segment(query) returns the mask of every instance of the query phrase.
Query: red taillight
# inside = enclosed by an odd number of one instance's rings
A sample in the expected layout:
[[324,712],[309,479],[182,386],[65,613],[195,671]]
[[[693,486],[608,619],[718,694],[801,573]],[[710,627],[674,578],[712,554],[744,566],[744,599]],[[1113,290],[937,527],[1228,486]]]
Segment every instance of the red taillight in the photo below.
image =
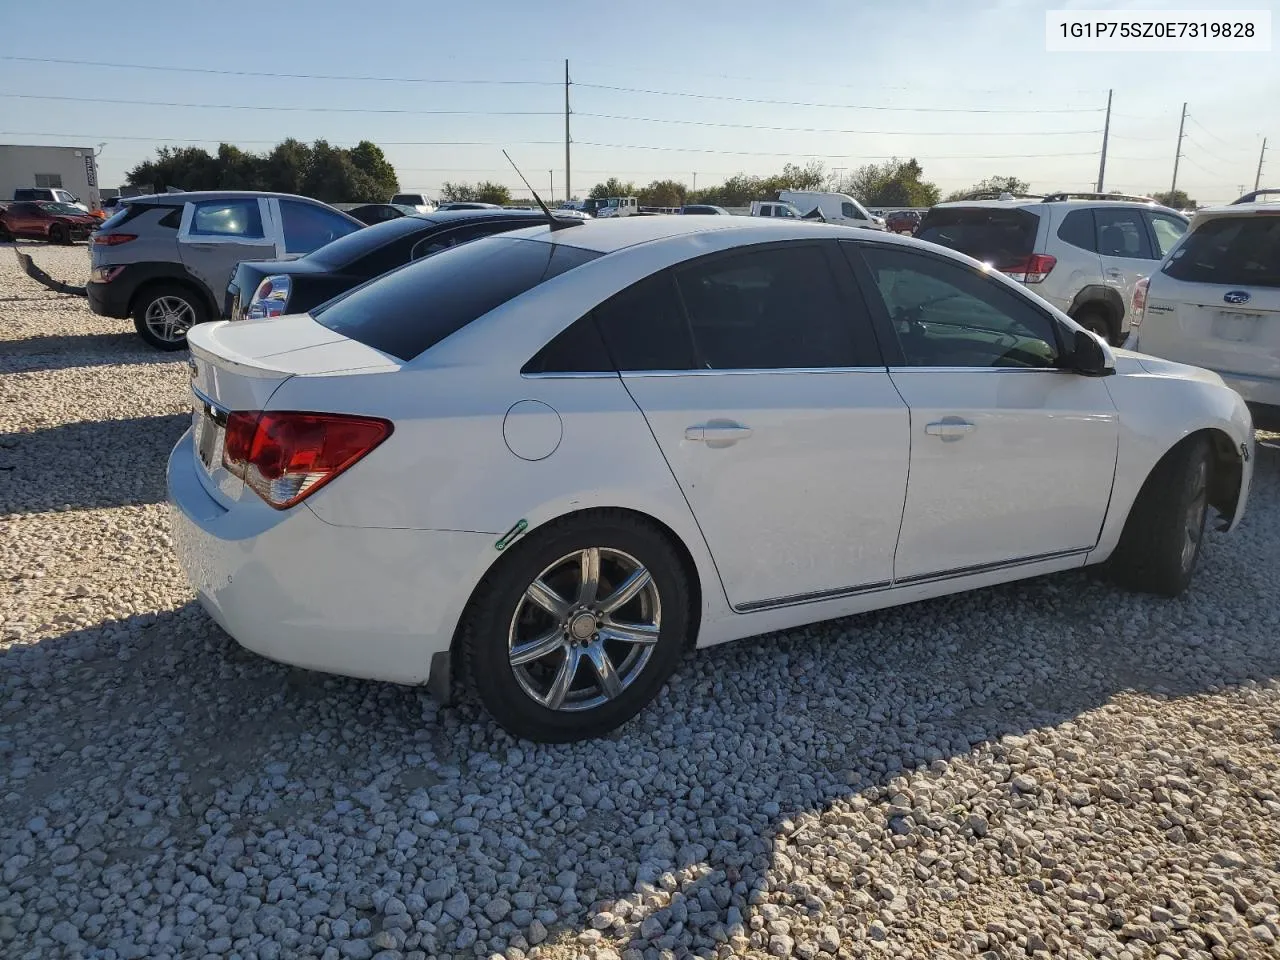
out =
[[275,411],[238,411],[228,415],[224,443],[223,464],[230,472],[239,477],[269,504],[278,509],[285,509],[296,504],[347,469],[370,452],[392,433],[392,423],[383,419],[346,415]]
[[1014,279],[1024,283],[1038,283],[1043,281],[1056,265],[1056,257],[1037,254],[1003,267],[1002,271]]
[[1132,299],[1132,305],[1131,328],[1137,328],[1143,320],[1147,302],[1150,278],[1146,276],[1137,282]]
[[114,246],[129,242],[137,239],[137,235],[114,233],[108,234],[98,234],[93,237],[93,243],[96,245]]

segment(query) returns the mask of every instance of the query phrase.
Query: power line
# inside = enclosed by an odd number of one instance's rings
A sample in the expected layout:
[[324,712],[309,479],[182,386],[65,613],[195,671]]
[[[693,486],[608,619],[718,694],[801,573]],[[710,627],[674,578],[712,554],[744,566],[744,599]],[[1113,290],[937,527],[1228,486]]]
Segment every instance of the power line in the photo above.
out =
[[[561,81],[431,78],[404,76],[379,76],[375,75],[290,73],[183,66],[172,66],[63,58],[4,55],[0,59],[6,61],[171,72],[180,72],[232,76],[421,84],[559,86]],[[716,79],[759,84],[783,84],[826,88],[867,90],[867,84],[845,84],[782,78],[753,77],[690,71],[666,71],[667,75]],[[616,62],[574,60],[582,64],[633,73],[640,72],[637,68],[620,67]],[[962,92],[984,94],[1006,94],[1010,91],[1006,88],[966,88]],[[532,58],[503,58],[509,62],[550,64],[561,62],[554,59]],[[1101,89],[1075,88],[1061,93],[1076,95],[1101,94]],[[919,87],[899,86],[876,86],[876,90],[897,91],[918,91]],[[653,93],[661,95],[665,93],[618,86],[619,91]],[[433,54],[433,59],[460,60],[473,58]],[[1027,110],[1011,112],[1055,112]],[[686,95],[673,92],[669,95]]]
[[1205,134],[1232,150],[1252,153],[1252,147],[1244,148],[1234,145],[1213,133],[1199,123],[1193,115],[1188,114],[1188,119]]
[[426,84],[480,85],[505,86],[560,86],[557,81],[432,78],[393,76],[345,75],[333,74],[304,74],[222,69],[182,66],[166,66],[59,58],[0,56],[0,60],[21,62],[87,66],[169,72],[179,72],[215,75],[273,78]]
[[[755,151],[723,150],[703,148],[658,146],[648,145],[603,143],[591,141],[575,140],[575,145],[619,149],[627,149],[672,152],[684,152],[739,156],[798,157],[824,159],[896,159],[892,156],[870,157],[859,157],[844,153],[832,153],[826,154],[795,151]],[[929,160],[952,159],[999,159],[1003,160],[1024,159],[1044,159],[1062,157],[1096,156],[1097,150],[1077,153],[1061,153],[1030,155],[1025,154],[994,156],[978,156],[974,155],[924,158]]]
[[0,97],[23,99],[46,100],[123,105],[137,105],[194,108],[252,110],[263,111],[415,115],[470,115],[493,116],[560,116],[558,111],[418,110],[397,108],[276,106],[265,105],[189,103],[124,99],[0,93]]
[[[39,136],[98,141],[130,141],[156,143],[229,143],[250,145],[279,144],[282,140],[246,140],[235,137],[227,138],[146,137],[111,133],[94,135],[24,131],[0,131],[0,136]],[[450,140],[428,141],[391,141],[378,139],[379,146],[487,146],[500,147],[510,145],[560,145],[560,140],[517,140],[485,141]],[[344,145],[335,141],[328,141],[333,145]],[[358,142],[351,142],[349,146],[355,146]]]
[[580,88],[661,96],[744,103],[823,108],[830,109],[900,112],[977,114],[1047,114],[1102,113],[1102,108],[1029,109],[1025,108],[978,108],[904,107],[881,105],[867,105],[796,101],[767,98],[757,98],[678,91],[669,91],[579,82],[574,85]]
[[1036,136],[1097,134],[1102,130],[1034,131],[966,131],[962,132],[883,130],[865,130],[838,128],[794,127],[664,118],[630,116],[577,112],[576,117],[636,122],[660,123],[732,129],[762,130],[776,132],[830,133],[868,135],[915,136]]
[[1188,133],[1185,135],[1185,139],[1213,159],[1219,162],[1230,166],[1239,162],[1226,159],[1215,153],[1196,140]]

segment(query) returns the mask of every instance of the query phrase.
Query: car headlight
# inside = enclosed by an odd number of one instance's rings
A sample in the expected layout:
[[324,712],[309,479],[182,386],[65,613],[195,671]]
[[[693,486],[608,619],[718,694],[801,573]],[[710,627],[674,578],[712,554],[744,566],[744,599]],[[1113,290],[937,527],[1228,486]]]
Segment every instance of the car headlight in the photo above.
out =
[[286,275],[274,275],[263,280],[254,293],[245,315],[246,319],[260,319],[280,316],[286,312],[291,289],[291,279]]

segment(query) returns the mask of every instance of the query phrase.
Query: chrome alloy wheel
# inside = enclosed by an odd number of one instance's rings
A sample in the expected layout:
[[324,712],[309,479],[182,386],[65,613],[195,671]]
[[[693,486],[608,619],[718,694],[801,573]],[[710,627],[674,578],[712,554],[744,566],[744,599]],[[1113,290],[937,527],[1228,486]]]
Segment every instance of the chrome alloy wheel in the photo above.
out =
[[1197,465],[1191,483],[1191,494],[1184,518],[1183,543],[1181,553],[1181,566],[1184,571],[1189,571],[1195,560],[1197,550],[1203,535],[1207,505],[1208,461],[1202,458]]
[[566,555],[548,566],[530,583],[517,605],[509,627],[509,660],[516,680],[527,695],[542,706],[555,711],[586,711],[616,698],[641,676],[659,639],[661,623],[660,595],[650,573],[639,561],[625,552],[603,547],[591,547]]
[[175,296],[163,296],[155,299],[148,305],[144,317],[144,321],[147,327],[158,339],[172,343],[181,342],[195,321],[195,311],[187,301]]

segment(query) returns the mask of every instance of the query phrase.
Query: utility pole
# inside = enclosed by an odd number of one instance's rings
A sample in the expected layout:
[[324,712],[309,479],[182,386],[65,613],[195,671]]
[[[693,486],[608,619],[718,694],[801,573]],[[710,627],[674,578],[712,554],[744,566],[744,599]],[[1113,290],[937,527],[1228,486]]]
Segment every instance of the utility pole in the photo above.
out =
[[1173,169],[1173,175],[1171,187],[1171,193],[1176,191],[1176,185],[1181,148],[1183,140],[1187,107],[1187,103],[1183,103],[1178,138]]
[[1264,136],[1255,179],[1254,189],[1255,191],[1259,189],[1260,179],[1267,144],[1267,140]]
[[1097,181],[1096,192],[1100,194],[1103,193],[1106,161],[1107,154],[1113,90],[1109,89],[1103,137],[1099,172]]
[[566,57],[565,62],[564,90],[565,94],[565,111],[564,115],[565,125],[565,193],[566,199],[571,198],[570,123],[570,91],[569,62]]
[[549,182],[550,202],[554,203],[554,171],[549,169]]
[[697,173],[695,170],[692,174],[692,185],[691,192],[696,192],[696,185]]

